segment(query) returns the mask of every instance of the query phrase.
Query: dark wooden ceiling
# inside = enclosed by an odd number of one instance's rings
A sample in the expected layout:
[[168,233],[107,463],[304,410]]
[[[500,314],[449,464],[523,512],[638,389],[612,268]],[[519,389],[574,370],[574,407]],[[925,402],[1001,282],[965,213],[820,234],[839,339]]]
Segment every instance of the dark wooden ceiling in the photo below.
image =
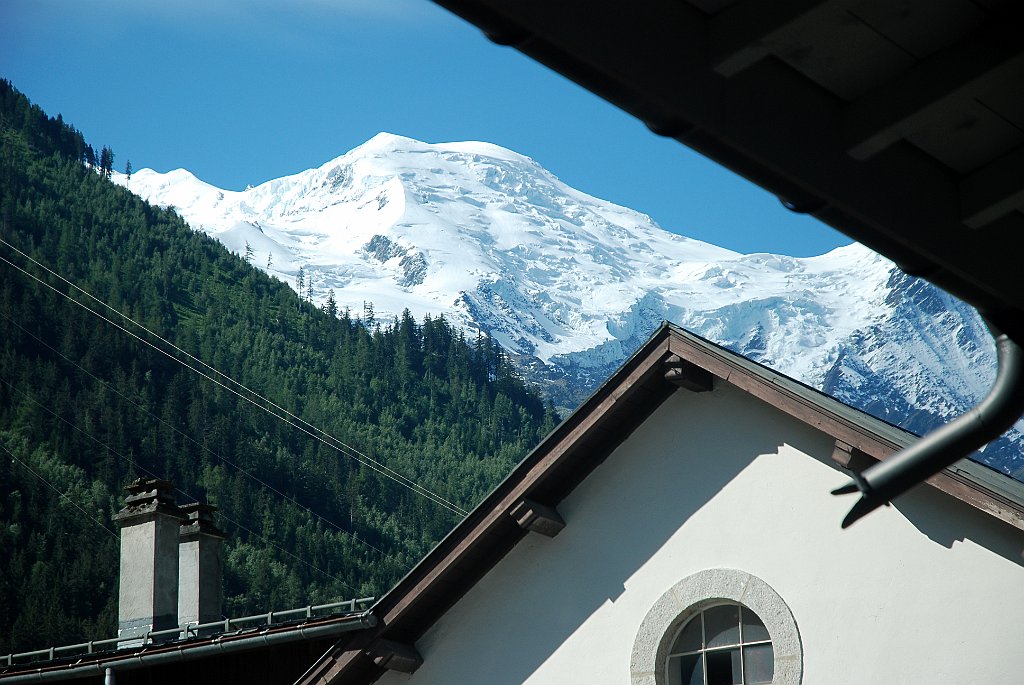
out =
[[1020,264],[1024,222],[1024,2],[1010,0],[434,0],[478,26],[497,43],[511,45],[638,117],[655,133],[677,139],[775,193],[791,209],[809,213],[978,307],[1020,342],[1024,340],[1024,276]]

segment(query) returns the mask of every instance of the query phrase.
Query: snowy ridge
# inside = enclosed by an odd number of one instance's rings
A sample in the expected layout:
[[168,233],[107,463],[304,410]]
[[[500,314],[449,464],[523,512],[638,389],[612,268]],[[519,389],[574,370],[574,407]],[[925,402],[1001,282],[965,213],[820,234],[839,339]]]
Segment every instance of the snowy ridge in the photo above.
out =
[[[738,253],[661,230],[648,216],[572,189],[526,156],[484,142],[429,144],[383,132],[357,148],[321,166],[241,191],[219,190],[182,169],[162,174],[146,169],[114,179],[156,205],[171,206],[193,226],[216,237],[237,254],[251,248],[254,264],[295,286],[300,267],[316,302],[333,290],[339,305],[359,314],[370,301],[379,320],[400,314],[405,307],[418,317],[441,314],[470,331],[483,330],[500,342],[564,405],[574,404],[615,369],[665,318],[888,420],[905,418],[905,427],[921,432],[969,408],[985,394],[994,375],[994,349],[976,312],[927,284],[899,273],[889,261],[856,244],[812,258]],[[1024,468],[1019,449],[1001,449],[984,457],[1008,472]]]

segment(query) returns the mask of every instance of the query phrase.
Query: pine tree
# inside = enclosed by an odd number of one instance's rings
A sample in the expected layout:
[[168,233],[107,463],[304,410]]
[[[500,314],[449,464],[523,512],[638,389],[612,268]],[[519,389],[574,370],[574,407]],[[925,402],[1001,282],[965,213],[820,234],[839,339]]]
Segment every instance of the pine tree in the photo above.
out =
[[337,318],[338,312],[336,297],[333,289],[329,289],[327,298],[323,306],[323,310],[333,319]]
[[247,240],[245,243],[245,250],[243,259],[247,264],[251,264],[253,259],[254,253],[253,249]]
[[[9,97],[0,78],[0,223],[4,237],[44,263],[62,265],[70,278],[180,346],[283,406],[467,508],[484,496],[558,417],[549,417],[542,402],[502,366],[508,363],[481,341],[477,364],[464,334],[437,317],[417,325],[407,312],[382,329],[369,301],[364,306],[365,325],[345,308],[339,319],[336,294],[329,291],[323,308],[304,303],[312,278],[302,269],[302,294],[256,270],[203,233],[190,230],[177,214],[132,199],[81,164],[88,154],[78,134],[53,135],[42,112],[21,96]],[[229,524],[225,555],[225,614],[239,616],[388,589],[452,527],[451,515],[289,427],[228,393],[211,392],[207,382],[31,281],[9,273],[0,282],[4,315],[19,323],[0,336],[0,377],[18,381],[17,394],[0,384],[0,446],[30,465],[102,522],[120,505],[121,487],[142,469],[172,480],[192,496],[210,501],[251,529]],[[0,451],[0,654],[111,636],[116,630],[117,541],[68,509],[67,502]],[[289,492],[338,530],[324,527],[291,499],[274,497],[239,470],[242,466],[281,492]],[[480,369],[491,357],[501,384],[490,384]],[[315,568],[331,569],[340,580],[310,572]],[[310,563],[303,565],[277,553],[284,550]]]
[[268,252],[268,257],[266,267],[267,270],[271,269],[272,265],[272,252]]
[[114,154],[109,146],[103,146],[100,155],[100,171],[103,176],[108,179],[111,178],[113,168]]
[[132,165],[130,160],[127,160],[125,166],[125,173],[127,182],[130,182],[133,169]]

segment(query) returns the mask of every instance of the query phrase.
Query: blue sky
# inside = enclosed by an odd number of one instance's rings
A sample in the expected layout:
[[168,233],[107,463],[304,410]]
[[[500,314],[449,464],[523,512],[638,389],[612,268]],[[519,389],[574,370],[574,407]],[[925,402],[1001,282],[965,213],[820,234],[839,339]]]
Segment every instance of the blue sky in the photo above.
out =
[[818,254],[851,241],[818,221],[788,212],[769,194],[675,142],[654,136],[638,121],[514,50],[492,44],[475,28],[425,0],[311,0],[230,2],[223,0],[0,0],[0,73],[53,116],[59,113],[82,131],[93,147],[111,146],[118,170],[130,159],[135,169],[150,167],[162,172],[183,166],[214,186],[236,189],[320,165],[385,130],[425,141],[484,140],[527,154],[575,188],[649,214],[665,229],[743,252],[773,252],[799,256]]

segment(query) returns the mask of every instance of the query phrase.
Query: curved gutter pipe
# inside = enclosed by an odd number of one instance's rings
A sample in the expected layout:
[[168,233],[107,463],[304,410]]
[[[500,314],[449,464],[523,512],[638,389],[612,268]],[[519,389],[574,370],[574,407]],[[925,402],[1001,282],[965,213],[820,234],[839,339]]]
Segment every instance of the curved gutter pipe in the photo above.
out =
[[843,520],[842,527],[846,528],[862,517],[998,437],[1008,430],[1024,412],[1024,350],[1009,336],[998,331],[990,324],[995,339],[998,369],[996,379],[988,395],[972,410],[927,435],[888,459],[875,464],[854,476],[850,483],[833,491],[834,496],[860,491],[863,495]]
[[201,658],[214,655],[298,641],[337,636],[343,633],[376,626],[377,617],[366,611],[347,621],[340,621],[325,625],[305,626],[283,631],[230,639],[218,638],[209,644],[193,646],[183,645],[163,647],[160,651],[123,656],[117,656],[83,665],[47,669],[8,676],[0,675],[0,683],[44,682],[89,677],[104,677],[106,683],[113,683],[116,671],[157,666],[168,663]]

